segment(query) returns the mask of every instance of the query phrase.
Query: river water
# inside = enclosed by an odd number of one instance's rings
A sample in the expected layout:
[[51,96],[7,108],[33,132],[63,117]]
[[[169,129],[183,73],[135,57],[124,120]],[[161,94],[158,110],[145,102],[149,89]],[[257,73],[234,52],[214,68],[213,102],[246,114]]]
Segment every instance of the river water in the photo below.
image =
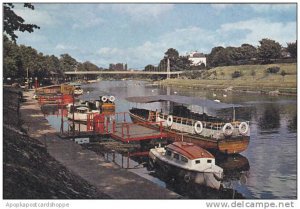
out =
[[[168,110],[167,104],[163,103],[154,103],[145,105],[130,103],[124,98],[134,96],[167,95],[178,95],[217,99],[224,103],[243,104],[243,108],[236,109],[236,117],[250,121],[251,137],[248,149],[239,155],[227,157],[221,156],[216,159],[217,164],[224,169],[225,177],[223,183],[225,188],[221,193],[211,192],[194,186],[178,184],[177,182],[165,180],[155,173],[149,171],[139,163],[147,161],[147,156],[135,157],[131,157],[127,160],[136,169],[128,169],[156,183],[161,186],[166,187],[188,198],[226,198],[269,199],[297,199],[297,101],[296,97],[284,96],[271,96],[258,94],[203,91],[196,89],[185,89],[173,87],[166,87],[155,85],[144,81],[128,80],[126,81],[101,81],[97,83],[82,85],[85,93],[80,99],[89,100],[98,99],[100,95],[114,95],[116,98],[116,112],[126,112],[132,107],[143,107],[153,109],[163,109]],[[215,112],[206,107],[204,111],[221,116],[229,117],[233,114],[231,110]],[[48,116],[47,119],[53,126],[59,130],[60,126],[58,117]],[[114,159],[122,159],[123,164],[123,156],[114,156]],[[107,157],[109,160],[109,153]]]

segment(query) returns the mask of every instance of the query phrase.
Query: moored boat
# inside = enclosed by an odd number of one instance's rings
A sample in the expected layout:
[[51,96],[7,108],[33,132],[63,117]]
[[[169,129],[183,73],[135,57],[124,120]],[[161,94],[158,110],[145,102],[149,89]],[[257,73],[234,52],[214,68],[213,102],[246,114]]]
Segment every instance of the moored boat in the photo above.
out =
[[227,154],[237,154],[247,149],[250,139],[250,134],[249,121],[241,121],[235,119],[235,110],[232,119],[226,119],[210,116],[203,112],[202,114],[188,110],[187,108],[182,108],[184,104],[189,104],[201,106],[207,106],[218,109],[227,108],[232,108],[232,105],[214,101],[180,96],[176,96],[158,95],[159,96],[141,97],[131,97],[126,100],[139,103],[159,102],[164,101],[180,104],[179,109],[175,106],[172,108],[173,112],[166,114],[161,111],[160,112],[141,108],[133,108],[129,110],[132,121],[155,129],[159,129],[158,125],[151,123],[144,123],[147,122],[158,122],[162,123],[163,131],[167,133],[169,138],[173,139],[175,141],[179,141],[183,140],[187,142],[191,142],[199,146],[212,151],[215,151]]
[[155,168],[161,169],[166,175],[173,176],[178,179],[181,179],[188,183],[192,182],[197,184],[215,189],[219,189],[221,185],[221,181],[223,177],[223,169],[215,164],[215,159],[213,155],[206,150],[202,148],[191,143],[183,142],[175,142],[165,147],[157,147],[150,149],[149,154],[149,165]]
[[91,118],[96,114],[103,114],[107,115],[114,114],[115,112],[115,105],[114,100],[115,102],[115,97],[113,96],[100,96],[100,100],[90,101],[82,101],[78,103],[73,106],[73,104],[69,104],[67,107],[68,113],[68,119],[83,122],[87,122],[89,116],[89,114]]

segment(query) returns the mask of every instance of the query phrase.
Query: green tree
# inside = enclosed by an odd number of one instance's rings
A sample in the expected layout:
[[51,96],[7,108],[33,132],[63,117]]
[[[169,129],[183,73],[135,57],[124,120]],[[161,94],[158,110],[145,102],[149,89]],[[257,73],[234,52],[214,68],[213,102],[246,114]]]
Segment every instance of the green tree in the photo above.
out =
[[242,44],[240,48],[242,56],[242,59],[245,60],[250,60],[250,59],[258,57],[257,56],[257,48],[249,44]]
[[224,47],[220,46],[216,47],[212,48],[212,49],[210,53],[211,54],[208,54],[207,58],[208,58],[207,62],[208,66],[213,67],[217,66],[218,63],[216,59],[215,60],[216,53],[217,55],[220,51],[224,50]]
[[281,45],[277,42],[273,40],[269,39],[261,39],[263,40],[259,41],[260,45],[258,48],[258,54],[259,58],[261,58],[265,63],[269,63],[271,59],[275,59],[280,57],[281,53]]
[[284,77],[285,77],[287,73],[286,74],[285,70],[282,70],[280,74],[282,77],[284,81]]
[[144,71],[155,71],[156,67],[150,64],[146,66],[145,65]]
[[[17,31],[25,32],[26,31],[30,33],[34,31],[34,29],[40,29],[40,27],[34,24],[24,24],[25,20],[21,17],[17,15],[16,14],[13,10],[14,6],[14,4],[10,3],[4,3],[3,6],[3,29],[6,34],[10,36],[10,37],[15,43],[18,36],[14,33]],[[32,4],[28,3],[24,3],[24,7],[34,10],[34,6]]]
[[98,66],[97,66],[94,64],[88,61],[85,62],[81,64],[80,62],[78,65],[78,70],[81,71],[97,71],[99,70]]
[[297,58],[297,41],[292,43],[287,43],[287,50],[291,55],[292,58]]
[[256,71],[252,69],[251,71],[251,75],[253,79],[253,81],[256,75]]
[[174,60],[178,58],[179,58],[179,54],[177,50],[173,48],[169,48],[165,53],[165,58],[168,58]]
[[60,64],[62,71],[73,71],[77,69],[79,63],[72,57],[68,54],[63,54],[61,55],[60,56]]

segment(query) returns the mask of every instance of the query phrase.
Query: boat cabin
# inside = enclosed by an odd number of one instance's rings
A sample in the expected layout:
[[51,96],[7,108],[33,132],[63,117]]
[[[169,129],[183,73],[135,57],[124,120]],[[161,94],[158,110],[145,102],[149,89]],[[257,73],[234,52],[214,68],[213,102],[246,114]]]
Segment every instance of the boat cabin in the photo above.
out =
[[214,164],[215,166],[215,159],[213,155],[206,150],[201,148],[202,147],[197,146],[192,143],[182,142],[176,142],[167,146],[165,149],[166,150],[164,154],[167,159],[183,166],[188,167],[195,169],[200,169],[211,168]]

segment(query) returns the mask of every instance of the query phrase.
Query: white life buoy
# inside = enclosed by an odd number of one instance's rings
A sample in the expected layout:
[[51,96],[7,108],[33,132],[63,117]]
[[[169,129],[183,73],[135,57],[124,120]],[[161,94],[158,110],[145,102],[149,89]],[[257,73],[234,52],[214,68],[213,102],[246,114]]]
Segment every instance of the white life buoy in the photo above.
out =
[[169,127],[172,126],[173,122],[173,116],[171,115],[170,114],[167,118],[167,124]]
[[223,130],[222,128],[224,135],[228,136],[232,135],[234,128],[232,124],[231,123],[227,123],[223,126]]
[[114,102],[115,101],[115,97],[114,96],[110,96],[109,99],[110,102]]
[[105,96],[102,96],[101,100],[103,101],[101,102],[105,102],[109,99]]
[[202,122],[198,121],[194,124],[194,129],[197,134],[200,134],[203,130],[203,126]]
[[241,124],[240,122],[239,129],[240,134],[245,135],[247,134],[249,129],[249,126],[246,122],[242,122]]

